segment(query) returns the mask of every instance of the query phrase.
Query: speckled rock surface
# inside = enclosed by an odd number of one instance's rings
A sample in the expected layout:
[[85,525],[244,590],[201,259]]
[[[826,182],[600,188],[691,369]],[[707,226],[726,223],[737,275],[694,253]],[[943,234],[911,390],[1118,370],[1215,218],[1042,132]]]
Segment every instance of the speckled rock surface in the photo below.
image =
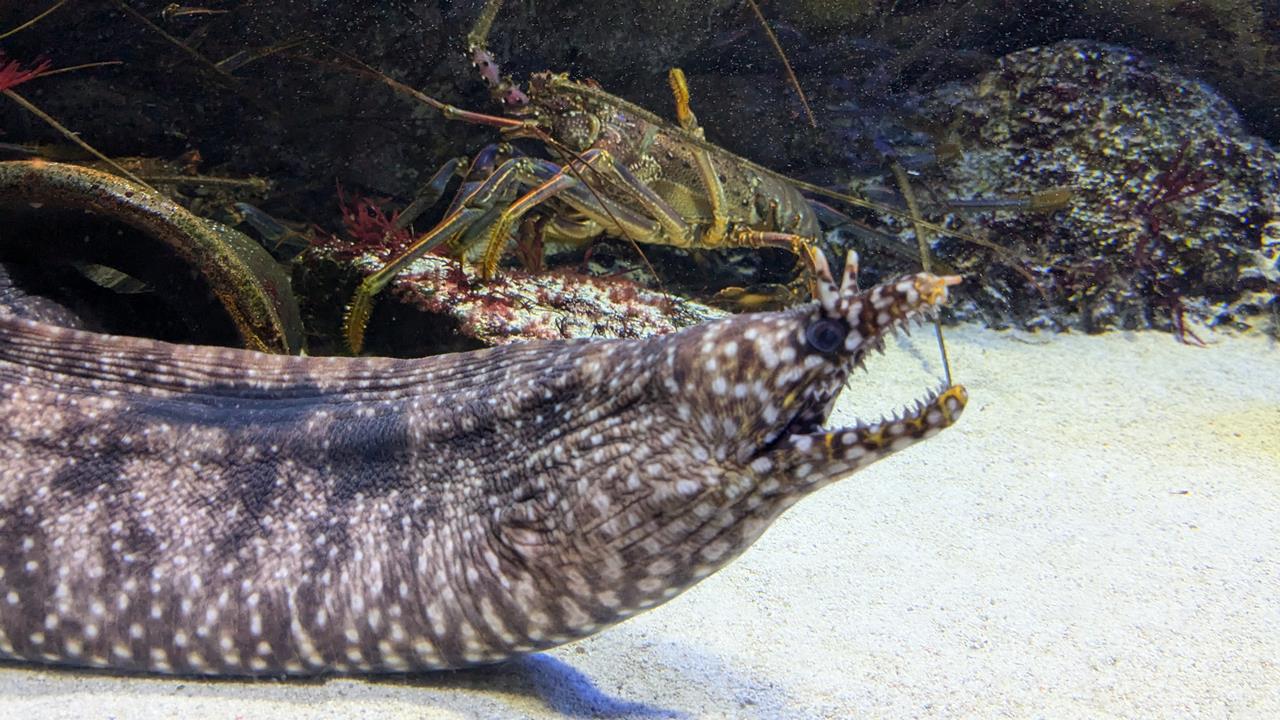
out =
[[[637,338],[663,334],[727,315],[724,311],[672,294],[650,289],[620,277],[594,277],[564,270],[536,273],[503,267],[492,280],[480,280],[477,266],[436,255],[428,255],[416,261],[378,297],[369,330],[369,353],[412,356],[528,340],[591,337]],[[307,294],[328,293],[330,300],[312,304],[325,309],[311,319],[314,333],[336,337],[338,314],[331,311],[351,299],[350,273],[369,273],[381,267],[387,253],[371,253],[352,259],[336,258],[332,247],[322,246],[310,254],[301,290]]]
[[1053,213],[1004,212],[951,219],[954,225],[1006,247],[1023,261],[1017,263],[952,237],[934,241],[938,257],[972,278],[957,313],[996,324],[1089,330],[1148,327],[1193,332],[1197,323],[1274,331],[1280,277],[1280,156],[1264,141],[1251,135],[1234,110],[1207,86],[1120,48],[1082,40],[1012,53],[976,81],[938,91],[922,103],[922,114],[950,132],[964,157],[925,172],[916,191],[938,197],[974,198],[1023,195],[1059,186],[1076,188],[1069,208]]
[[643,288],[627,280],[597,278],[566,272],[534,274],[509,269],[491,281],[480,281],[474,266],[430,255],[394,282],[390,292],[399,299],[425,311],[447,314],[457,320],[466,334],[490,345],[523,340],[596,337],[638,338],[667,333],[727,314],[693,301]]

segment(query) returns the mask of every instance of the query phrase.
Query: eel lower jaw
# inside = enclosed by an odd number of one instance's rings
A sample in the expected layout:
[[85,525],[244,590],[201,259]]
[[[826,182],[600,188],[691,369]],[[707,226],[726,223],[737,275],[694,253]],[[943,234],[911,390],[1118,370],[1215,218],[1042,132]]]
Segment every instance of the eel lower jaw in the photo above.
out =
[[942,385],[914,403],[874,422],[857,420],[853,426],[837,428],[819,428],[814,435],[853,433],[859,444],[880,448],[894,437],[908,436],[917,440],[930,436],[955,423],[968,401],[967,389],[960,385]]
[[942,386],[915,403],[875,422],[857,421],[851,426],[828,429],[815,424],[809,427],[793,424],[771,444],[762,451],[783,467],[795,468],[800,486],[807,487],[857,469],[932,436],[955,423],[967,403],[967,392],[962,385]]

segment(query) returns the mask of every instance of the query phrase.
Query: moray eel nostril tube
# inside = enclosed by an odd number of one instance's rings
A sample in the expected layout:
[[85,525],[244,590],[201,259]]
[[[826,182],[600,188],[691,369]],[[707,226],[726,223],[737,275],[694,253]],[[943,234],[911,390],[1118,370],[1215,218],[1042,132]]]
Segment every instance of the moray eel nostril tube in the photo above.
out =
[[805,494],[952,424],[966,403],[963,388],[949,387],[892,421],[832,430],[821,427],[847,374],[890,333],[943,301],[954,278],[919,274],[859,292],[852,261],[839,287],[819,258],[818,302],[788,311],[738,316],[648,340],[543,342],[416,360],[287,357],[101,335],[0,315],[0,657],[127,670],[219,675],[308,674],[450,668],[497,661],[583,637],[673,597],[739,555],[787,507]]

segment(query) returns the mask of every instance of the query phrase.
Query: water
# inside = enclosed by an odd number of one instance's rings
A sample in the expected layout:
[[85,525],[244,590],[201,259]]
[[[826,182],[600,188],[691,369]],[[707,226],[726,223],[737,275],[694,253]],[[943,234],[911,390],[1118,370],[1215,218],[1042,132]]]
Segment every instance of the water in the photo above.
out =
[[[735,229],[798,233],[836,265],[856,249],[864,288],[927,267],[964,278],[943,315],[954,380],[967,386],[972,403],[956,427],[796,504],[739,559],[666,605],[574,644],[487,669],[403,677],[270,683],[146,677],[11,664],[0,669],[0,701],[6,715],[164,717],[178,714],[264,716],[658,717],[1273,716],[1280,708],[1280,612],[1277,339],[1280,315],[1280,10],[1258,0],[1110,2],[797,2],[760,5],[776,46],[749,2],[503,3],[485,32],[482,1],[371,6],[349,3],[0,3],[0,35],[52,8],[50,14],[0,39],[0,161],[42,159],[92,167],[142,183],[103,205],[84,184],[55,192],[0,173],[1,257],[18,284],[63,306],[49,316],[91,329],[183,342],[344,354],[356,338],[366,354],[414,357],[533,339],[657,335],[739,310],[767,310],[808,296],[806,264],[787,248],[710,250],[714,196],[698,163],[709,162],[723,189],[732,246]],[[900,411],[944,375],[931,329],[920,329],[854,375],[828,423],[838,427]],[[360,279],[392,263],[460,206],[471,216],[442,236],[438,252],[399,265],[369,292],[367,328],[344,315]],[[193,255],[190,222],[138,223],[139,209],[170,201],[238,233],[200,226],[227,255]],[[503,247],[485,247],[500,210],[547,180],[561,193],[514,220]],[[590,121],[591,86],[552,87],[531,77],[546,70],[597,83],[615,110]],[[594,141],[661,199],[661,208],[624,187],[588,149]],[[495,204],[459,201],[509,159],[522,181],[493,187]],[[684,69],[692,114],[680,132],[669,70]],[[433,99],[487,116],[445,119]],[[539,117],[550,134],[496,128]],[[468,32],[492,54],[467,51]]]

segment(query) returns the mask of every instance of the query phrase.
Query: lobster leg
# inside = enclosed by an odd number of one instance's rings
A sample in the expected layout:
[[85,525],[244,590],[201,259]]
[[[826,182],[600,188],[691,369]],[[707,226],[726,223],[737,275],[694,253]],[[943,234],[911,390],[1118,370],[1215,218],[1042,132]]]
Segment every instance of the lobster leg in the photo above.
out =
[[[712,205],[712,224],[697,238],[694,226],[686,221],[662,198],[603,150],[593,150],[590,165],[592,171],[607,174],[635,199],[644,211],[660,225],[664,234],[641,231],[639,237],[651,242],[660,242],[682,248],[750,248],[773,247],[788,250],[804,262],[808,271],[803,274],[811,292],[815,289],[813,253],[820,252],[814,245],[816,239],[792,233],[754,230],[743,228],[729,228],[723,187],[706,151],[696,153],[700,173]],[[617,205],[595,196],[595,202],[586,202],[580,193],[569,193],[563,200],[605,228],[616,227],[630,237],[635,238],[617,218]],[[702,133],[689,106],[687,85],[680,69],[673,69],[670,76],[677,103],[677,113],[683,127],[701,137]],[[790,288],[782,288],[777,295],[791,297]]]
[[774,248],[786,250],[797,256],[801,269],[792,281],[784,285],[770,283],[756,286],[752,290],[736,287],[725,288],[719,291],[711,304],[750,310],[753,305],[757,309],[786,307],[809,298],[817,298],[820,287],[820,279],[818,275],[819,257],[822,252],[816,245],[813,238],[789,233],[767,231],[741,230],[731,234],[729,246],[748,248]]
[[[649,240],[660,236],[663,228],[661,221],[641,215],[601,196],[583,181],[583,172],[607,172],[625,182],[629,174],[612,160],[611,156],[604,150],[589,150],[561,168],[548,161],[533,160],[539,167],[538,174],[543,180],[504,210],[498,217],[489,231],[483,258],[482,271],[484,277],[492,276],[515,226],[528,211],[555,197],[587,216],[596,226],[613,229],[625,236]],[[664,205],[654,210],[660,218],[676,215]],[[653,193],[648,187],[631,178],[638,192]],[[655,195],[654,201],[662,203]]]
[[[608,151],[596,149],[590,152],[598,153],[588,168],[588,174],[593,174],[601,179],[614,181],[619,189],[631,196],[641,212],[624,210],[618,203],[606,199],[603,193],[586,189],[589,199],[579,194],[574,194],[574,207],[591,216],[605,228],[615,228],[626,237],[683,248],[698,247],[692,226],[665,200],[646,184],[637,178],[622,164],[616,161]],[[641,222],[646,228],[633,228],[634,219],[642,216],[648,219]],[[646,227],[655,223],[656,227],[650,229]],[[580,179],[582,173],[575,173]]]
[[[491,278],[496,271],[498,263],[515,226],[524,215],[537,206],[580,184],[578,178],[568,172],[571,166],[558,168],[552,163],[545,161],[531,161],[538,165],[542,181],[505,209],[496,219],[489,230],[481,267],[482,278]],[[599,151],[588,151],[577,160],[585,166],[589,166],[604,154]]]
[[[712,218],[711,225],[704,230],[700,241],[703,247],[718,248],[728,235],[728,216],[725,208],[727,203],[724,188],[711,161],[710,154],[704,149],[698,149],[695,154],[699,174],[711,204]],[[690,95],[684,73],[680,68],[672,68],[669,72],[669,80],[675,100],[678,120],[682,128],[694,134],[700,139],[704,139],[704,133],[690,107]]]
[[[774,247],[788,250],[802,259],[808,259],[814,239],[792,233],[752,230],[743,228],[725,229],[715,245],[703,245],[695,235],[694,226],[684,221],[674,209],[645,184],[603,150],[592,150],[583,155],[584,160],[590,156],[590,170],[608,176],[634,197],[644,211],[664,232],[656,232],[659,228],[631,227],[621,219],[635,213],[623,210],[620,206],[589,191],[568,193],[563,200],[606,228],[616,228],[626,235],[636,238],[630,231],[637,230],[639,238],[652,243],[660,243],[687,249],[739,247],[748,248]],[[566,180],[565,186],[575,186]]]
[[487,180],[494,175],[497,167],[507,160],[522,155],[504,143],[494,143],[485,147],[476,155],[463,175],[463,182],[455,193],[444,215],[446,217],[457,211],[474,193]]
[[423,212],[435,204],[443,194],[448,184],[459,172],[459,168],[468,160],[464,157],[455,157],[444,164],[437,171],[415,194],[414,199],[398,215],[395,222],[395,228],[400,229],[407,228]]
[[[694,226],[684,221],[670,205],[604,150],[594,149],[581,155],[579,161],[585,163],[592,173],[598,173],[616,182],[635,199],[644,211],[642,215],[626,208],[585,186],[581,179],[581,173],[568,166],[562,169],[542,187],[536,188],[508,209],[509,219],[502,221],[508,232],[523,214],[539,203],[555,196],[607,229],[612,229],[630,238],[687,249],[704,248],[694,236]],[[811,238],[791,233],[737,229],[730,231],[726,229],[723,238],[716,247],[736,247],[751,248],[772,247],[785,249],[804,259],[813,243]],[[491,237],[496,240],[502,236],[495,232]],[[546,162],[546,166],[555,167],[552,163]]]
[[372,311],[374,298],[402,271],[411,263],[450,239],[465,231],[490,212],[491,208],[511,197],[519,186],[522,172],[528,173],[527,166],[532,164],[529,158],[522,157],[504,161],[492,175],[467,195],[460,205],[435,226],[382,268],[366,277],[356,291],[348,308],[344,324],[344,333],[349,349],[356,354],[363,348],[364,333]]
[[[558,197],[606,227],[646,239],[658,236],[662,229],[658,222],[599,197],[567,168],[546,160],[519,155],[502,161],[485,181],[464,183],[445,218],[382,268],[366,277],[354,294],[345,319],[344,332],[350,351],[357,354],[363,348],[365,329],[371,315],[374,298],[402,271],[415,260],[446,243],[464,250],[475,238],[487,237],[481,276],[491,277],[515,226],[523,216],[543,202]],[[478,155],[468,175],[473,177],[507,151],[499,145],[491,152],[487,149]],[[587,151],[578,162],[590,167],[598,162],[609,168],[615,164],[603,150]],[[529,188],[523,196],[515,198],[522,188]]]

